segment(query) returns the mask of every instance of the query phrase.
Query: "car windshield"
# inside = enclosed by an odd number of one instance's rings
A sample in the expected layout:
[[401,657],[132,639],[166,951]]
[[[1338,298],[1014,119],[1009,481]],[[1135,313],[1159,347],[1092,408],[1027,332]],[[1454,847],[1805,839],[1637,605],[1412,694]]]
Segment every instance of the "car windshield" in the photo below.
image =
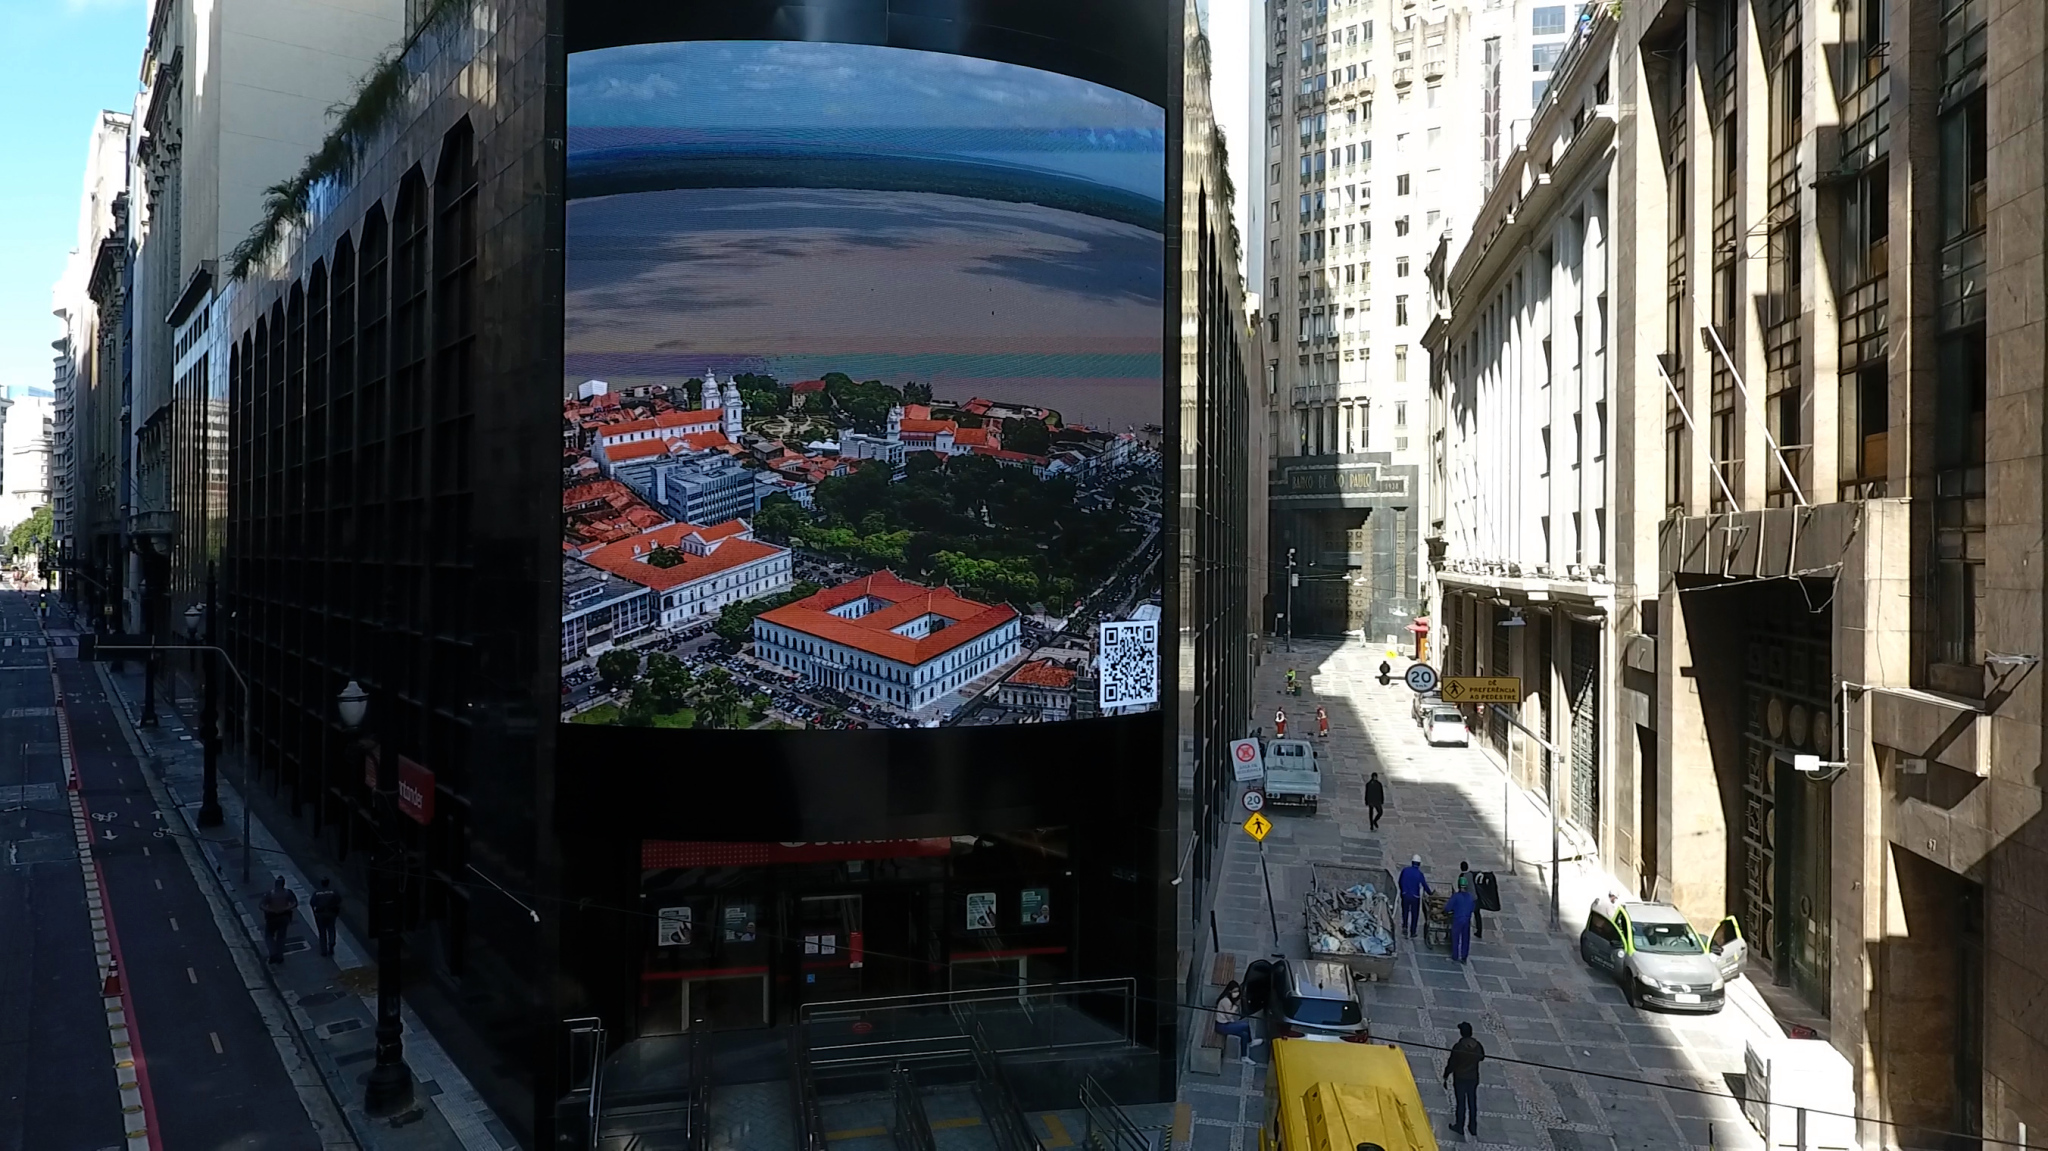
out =
[[1362,1021],[1361,1009],[1356,1001],[1288,996],[1283,1004],[1287,1018],[1299,1023],[1317,1026],[1341,1026],[1356,1025]]
[[1460,712],[1453,710],[1441,710],[1433,713],[1432,718],[1434,722],[1451,723],[1455,722],[1462,723],[1463,717]]
[[1655,953],[1700,953],[1706,950],[1689,925],[1682,923],[1631,923],[1632,942],[1637,951]]

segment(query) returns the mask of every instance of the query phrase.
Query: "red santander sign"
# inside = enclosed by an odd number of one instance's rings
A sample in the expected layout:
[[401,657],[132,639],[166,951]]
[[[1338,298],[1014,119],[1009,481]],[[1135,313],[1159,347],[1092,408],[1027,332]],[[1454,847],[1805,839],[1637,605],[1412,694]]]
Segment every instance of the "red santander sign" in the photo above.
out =
[[429,825],[433,819],[435,788],[434,775],[431,770],[401,755],[398,759],[398,807],[404,814],[422,825]]

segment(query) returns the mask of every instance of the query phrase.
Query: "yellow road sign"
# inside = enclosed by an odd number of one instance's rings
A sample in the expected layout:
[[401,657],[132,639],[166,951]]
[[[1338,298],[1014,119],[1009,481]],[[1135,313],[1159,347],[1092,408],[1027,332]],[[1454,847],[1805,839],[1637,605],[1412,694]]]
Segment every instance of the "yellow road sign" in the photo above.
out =
[[1261,812],[1254,812],[1242,825],[1244,830],[1256,841],[1262,842],[1270,832],[1273,826],[1270,820]]
[[1438,694],[1447,703],[1466,703],[1505,704],[1520,703],[1522,694],[1519,677],[1496,677],[1444,677],[1437,688]]

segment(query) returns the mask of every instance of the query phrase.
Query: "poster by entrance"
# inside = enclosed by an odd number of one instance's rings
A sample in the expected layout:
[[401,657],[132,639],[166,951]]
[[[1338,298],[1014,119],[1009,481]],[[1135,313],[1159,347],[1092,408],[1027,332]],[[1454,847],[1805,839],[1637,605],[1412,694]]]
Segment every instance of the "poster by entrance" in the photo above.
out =
[[603,47],[570,55],[565,356],[562,390],[562,717],[566,722],[672,728],[939,727],[1048,722],[1157,709],[1159,667],[1165,119],[1160,107],[1096,83],[1007,63],[899,48],[828,43],[707,41]]

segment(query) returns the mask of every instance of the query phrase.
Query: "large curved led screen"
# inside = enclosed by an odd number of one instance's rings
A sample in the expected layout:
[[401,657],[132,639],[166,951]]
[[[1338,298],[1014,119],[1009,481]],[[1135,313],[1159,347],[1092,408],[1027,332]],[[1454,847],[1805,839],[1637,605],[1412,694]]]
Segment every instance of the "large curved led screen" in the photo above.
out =
[[676,728],[924,727],[1057,721],[1156,709],[1159,695],[1165,125],[1161,108],[1107,87],[1036,69],[946,53],[835,43],[717,41],[630,45],[571,54],[563,418],[563,720]]

